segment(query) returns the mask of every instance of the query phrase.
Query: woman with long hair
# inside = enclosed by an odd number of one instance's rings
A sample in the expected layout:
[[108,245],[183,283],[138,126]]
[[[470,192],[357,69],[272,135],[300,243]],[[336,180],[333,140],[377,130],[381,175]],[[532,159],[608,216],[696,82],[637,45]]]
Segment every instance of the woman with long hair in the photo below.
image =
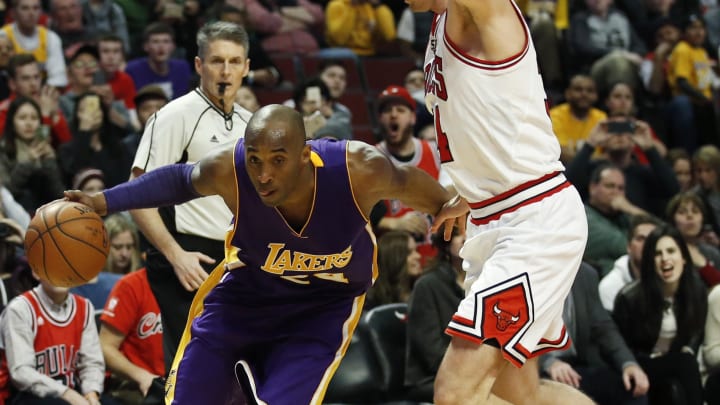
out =
[[77,98],[77,105],[73,122],[73,139],[59,147],[59,161],[68,185],[76,173],[83,168],[93,167],[102,171],[105,176],[105,185],[109,188],[127,180],[131,167],[132,159],[122,141],[125,134],[122,130],[110,122],[108,108],[103,104],[99,95],[88,91]]
[[693,268],[692,257],[680,232],[672,226],[660,226],[648,235],[643,248],[640,279],[626,286],[616,298],[613,316],[622,335],[650,380],[650,393],[651,403],[663,387],[674,386],[681,390],[675,396],[685,399],[685,405],[702,405],[702,384],[696,354],[701,342],[707,310],[707,290]]
[[141,264],[139,241],[137,226],[126,216],[122,214],[115,214],[105,218],[105,225],[110,243],[110,251],[103,271],[111,273],[124,275],[140,268]]
[[[705,234],[715,235],[711,229],[705,229],[711,225],[707,223],[707,208],[701,197],[691,191],[675,195],[668,204],[666,213],[668,222],[677,228],[687,245],[692,261],[693,266],[709,289],[720,282],[720,250],[715,246],[705,241]],[[715,241],[718,236],[714,236]]]
[[43,203],[62,197],[64,186],[57,163],[54,150],[49,139],[49,129],[43,126],[41,110],[38,104],[30,98],[18,97],[11,102],[8,110],[6,124],[0,144],[0,183],[5,184],[7,188],[15,198],[27,211],[32,212]]
[[420,256],[416,249],[416,242],[409,233],[402,231],[391,231],[384,234],[378,241],[378,278],[368,293],[365,309],[370,309],[376,306],[391,303],[407,302],[415,280],[421,275]]

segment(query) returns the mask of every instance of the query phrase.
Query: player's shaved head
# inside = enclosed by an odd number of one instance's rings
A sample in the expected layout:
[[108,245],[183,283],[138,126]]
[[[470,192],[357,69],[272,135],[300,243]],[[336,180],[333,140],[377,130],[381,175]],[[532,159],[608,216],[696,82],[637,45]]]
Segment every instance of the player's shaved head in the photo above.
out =
[[263,107],[254,113],[247,125],[245,136],[245,142],[248,144],[263,140],[268,137],[282,137],[284,143],[295,143],[300,146],[305,145],[305,131],[302,117],[299,112],[291,108],[282,105],[272,104]]

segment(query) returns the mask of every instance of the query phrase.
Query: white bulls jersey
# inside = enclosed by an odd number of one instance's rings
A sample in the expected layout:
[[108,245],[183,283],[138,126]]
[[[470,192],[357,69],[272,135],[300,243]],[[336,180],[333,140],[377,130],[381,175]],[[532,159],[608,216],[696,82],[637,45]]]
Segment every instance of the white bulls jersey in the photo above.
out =
[[426,103],[434,118],[439,150],[443,167],[452,179],[459,193],[470,202],[484,201],[522,184],[564,169],[559,161],[560,146],[553,132],[547,109],[546,97],[537,65],[535,50],[519,10],[515,6],[518,18],[526,29],[526,44],[520,53],[501,61],[484,61],[465,54],[445,34],[446,12],[435,17],[425,59]]

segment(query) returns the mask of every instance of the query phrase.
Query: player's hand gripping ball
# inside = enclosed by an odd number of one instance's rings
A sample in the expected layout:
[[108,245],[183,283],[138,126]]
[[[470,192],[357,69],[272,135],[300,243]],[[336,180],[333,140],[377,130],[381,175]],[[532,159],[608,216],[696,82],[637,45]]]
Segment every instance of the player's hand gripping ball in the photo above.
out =
[[103,220],[89,207],[81,203],[65,201],[59,201],[42,207],[36,212],[27,230],[24,243],[25,251],[31,268],[37,276],[58,287],[72,287],[84,284],[96,277],[104,266],[109,252],[109,241]]

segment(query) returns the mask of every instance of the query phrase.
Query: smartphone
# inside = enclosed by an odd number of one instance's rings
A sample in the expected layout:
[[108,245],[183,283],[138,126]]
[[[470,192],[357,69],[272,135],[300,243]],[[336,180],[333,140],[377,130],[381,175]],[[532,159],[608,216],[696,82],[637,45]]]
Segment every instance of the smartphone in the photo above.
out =
[[106,80],[105,72],[101,70],[103,69],[99,69],[94,72],[93,76],[93,80],[92,84],[95,85],[103,85],[107,83],[107,78]]
[[609,121],[607,124],[607,129],[608,133],[615,134],[623,134],[627,133],[630,134],[634,133],[635,129],[635,124],[631,121],[627,120],[625,121]]
[[311,86],[313,87],[308,87],[306,90],[306,96],[305,94],[306,101],[315,101],[318,108],[321,104],[321,95],[320,88],[317,86]]
[[100,110],[101,108],[100,97],[98,96],[93,95],[86,98],[84,102],[84,108],[89,112],[93,112],[93,113]]
[[36,131],[36,139],[42,141],[47,141],[49,138],[50,133],[50,129],[49,126],[45,125],[40,125]]

